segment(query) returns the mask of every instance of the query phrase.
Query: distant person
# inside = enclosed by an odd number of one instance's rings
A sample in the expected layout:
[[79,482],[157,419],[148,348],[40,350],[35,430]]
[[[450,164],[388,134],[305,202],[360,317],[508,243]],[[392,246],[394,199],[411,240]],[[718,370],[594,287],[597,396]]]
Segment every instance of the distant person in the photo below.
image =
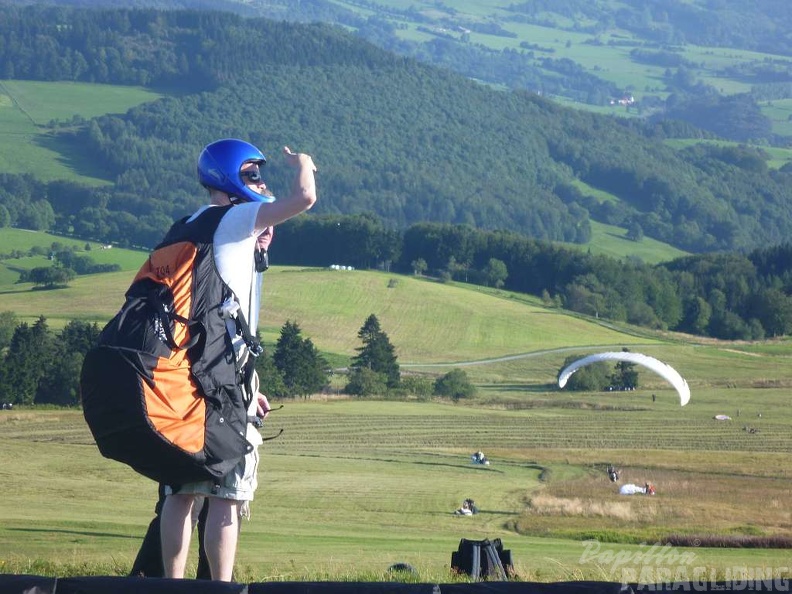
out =
[[[170,485],[166,479],[161,486],[162,502],[159,506],[160,542],[148,540],[151,546],[162,545],[162,575],[169,578],[184,578],[192,532],[205,503],[205,531],[203,548],[211,579],[231,582],[241,519],[250,516],[250,503],[257,487],[258,446],[263,442],[257,427],[271,409],[266,396],[259,391],[258,378],[251,363],[259,348],[254,339],[260,306],[260,273],[266,266],[266,250],[274,226],[311,208],[316,201],[315,166],[311,157],[284,147],[283,156],[287,165],[296,170],[289,195],[276,201],[263,179],[262,169],[267,159],[257,147],[239,139],[222,139],[205,146],[198,157],[198,180],[209,192],[209,203],[188,218],[175,223],[160,246],[172,245],[176,240],[193,242],[196,252],[192,286],[172,286],[174,295],[202,303],[206,311],[216,310],[220,315],[203,317],[202,338],[209,346],[177,352],[186,364],[174,368],[171,381],[162,388],[163,395],[183,393],[192,398],[204,398],[206,386],[234,392],[228,403],[234,410],[223,413],[249,419],[245,436],[248,452],[233,470],[219,480]],[[142,549],[140,553],[148,557],[151,549]]]
[[470,507],[469,500],[465,499],[462,504],[454,513],[456,515],[462,515],[469,516],[473,515],[473,511]]
[[471,459],[473,463],[477,464],[486,465],[490,465],[488,460],[482,451],[478,451],[471,455]]

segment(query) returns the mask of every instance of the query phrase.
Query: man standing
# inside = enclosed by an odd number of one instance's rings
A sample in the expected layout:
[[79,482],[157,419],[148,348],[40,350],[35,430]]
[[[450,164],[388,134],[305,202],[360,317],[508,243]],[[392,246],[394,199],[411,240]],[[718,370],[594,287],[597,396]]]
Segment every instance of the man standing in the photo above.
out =
[[[311,157],[284,147],[283,155],[288,165],[296,170],[289,196],[276,201],[264,182],[261,170],[267,159],[256,147],[238,139],[223,139],[207,145],[200,154],[198,162],[198,180],[209,190],[210,204],[179,225],[176,235],[189,235],[191,226],[215,225],[210,248],[217,274],[196,275],[196,283],[225,284],[233,297],[222,304],[223,320],[230,338],[231,358],[249,402],[247,413],[249,419],[264,418],[270,409],[266,396],[259,391],[257,375],[252,371],[250,336],[256,333],[260,300],[260,275],[263,246],[267,245],[272,227],[311,208],[316,201],[315,166]],[[193,526],[192,513],[206,498],[208,506],[204,546],[213,580],[232,580],[241,517],[249,517],[249,506],[257,486],[258,447],[262,442],[257,429],[252,422],[247,425],[246,439],[253,446],[233,470],[221,479],[177,485],[166,484],[160,524],[164,577],[183,578]],[[191,361],[193,387],[198,398],[205,383],[197,371],[211,377],[217,368],[227,364],[228,357],[216,357],[211,360]],[[219,294],[210,289],[206,295]]]

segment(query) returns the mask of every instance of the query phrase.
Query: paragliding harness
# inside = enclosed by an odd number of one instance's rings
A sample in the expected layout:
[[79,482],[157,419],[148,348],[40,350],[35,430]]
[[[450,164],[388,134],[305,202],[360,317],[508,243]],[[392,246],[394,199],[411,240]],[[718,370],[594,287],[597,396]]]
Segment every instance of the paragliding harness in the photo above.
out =
[[510,550],[504,550],[500,539],[469,540],[462,538],[459,543],[458,550],[452,553],[451,560],[451,570],[470,576],[477,581],[489,580],[498,581],[507,581],[513,572],[513,566]]
[[[250,388],[255,358],[263,350],[252,334],[232,292],[220,276],[213,261],[213,235],[228,207],[210,207],[190,222],[186,218],[174,224],[160,245],[153,251],[127,291],[125,304],[101,332],[98,345],[85,356],[80,385],[84,416],[103,456],[128,464],[138,472],[161,483],[173,485],[224,477],[253,447],[246,439],[248,406],[254,393]],[[246,343],[250,355],[242,368],[237,362],[227,325],[235,326],[237,335]]]

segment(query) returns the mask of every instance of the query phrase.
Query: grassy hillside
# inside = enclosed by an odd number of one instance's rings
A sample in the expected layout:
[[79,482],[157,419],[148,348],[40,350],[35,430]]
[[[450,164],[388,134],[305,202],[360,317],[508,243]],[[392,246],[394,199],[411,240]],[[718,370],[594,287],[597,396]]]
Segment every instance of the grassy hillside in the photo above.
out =
[[[432,280],[374,272],[272,267],[265,280],[263,321],[265,342],[273,343],[286,320],[295,320],[322,351],[344,358],[354,355],[358,345],[357,332],[369,314],[375,313],[397,349],[398,356],[406,363],[437,363],[496,358],[517,353],[574,346],[647,342],[645,338],[623,335],[604,326],[549,310],[534,301],[506,293],[494,296],[455,285],[442,285]],[[107,321],[122,304],[124,292],[133,275],[127,272],[77,277],[68,288],[46,291],[32,291],[29,284],[0,287],[0,310],[13,310],[22,319],[32,320],[43,314],[55,328],[73,319]],[[559,315],[563,315],[564,325],[557,324]]]
[[[717,390],[730,387],[753,388],[759,386],[779,389],[787,384],[784,361],[790,356],[789,343],[776,341],[752,345],[689,341],[690,337],[660,334],[625,326],[620,327],[543,306],[538,299],[508,292],[453,283],[443,284],[431,279],[369,271],[348,271],[273,267],[265,277],[262,327],[265,343],[273,346],[285,321],[297,321],[303,331],[335,366],[345,366],[360,344],[356,334],[368,315],[375,314],[394,345],[404,370],[435,375],[461,365],[483,389],[483,395],[494,400],[509,400],[515,390],[529,400],[552,384],[565,358],[571,354],[626,347],[654,355],[678,367],[695,387]],[[68,288],[35,292],[27,284],[0,286],[0,311],[11,310],[22,320],[33,321],[43,314],[52,328],[59,328],[72,319],[93,320],[103,324],[118,310],[135,267],[123,272],[77,277]],[[644,379],[647,389],[669,390],[662,380],[650,375]],[[622,394],[601,395],[605,405],[616,405],[624,399]],[[562,397],[576,403],[577,396],[569,394]]]
[[[395,346],[402,362],[432,364],[495,358],[538,350],[551,350],[571,346],[627,344],[654,341],[640,336],[624,336],[606,327],[544,307],[538,299],[504,291],[494,291],[458,284],[441,284],[432,279],[375,272],[308,269],[274,266],[265,276],[262,321],[265,342],[274,344],[282,325],[288,320],[295,320],[323,351],[341,364],[355,353],[357,331],[370,313],[376,314]],[[0,254],[8,254],[14,249],[24,252],[33,247],[49,248],[54,242],[75,246],[97,263],[118,263],[123,272],[78,277],[66,288],[54,290],[34,290],[31,284],[16,284],[19,270],[51,265],[46,256],[0,259],[0,311],[13,310],[21,319],[34,320],[44,314],[52,327],[59,328],[73,318],[106,322],[122,304],[124,293],[133,275],[146,257],[146,253],[116,248],[102,249],[98,244],[90,243],[91,251],[83,251],[87,242],[17,229],[5,229],[0,239]],[[617,229],[602,226],[602,245],[628,243],[617,236]],[[647,261],[670,254],[645,239]],[[429,333],[424,329],[435,325],[439,331]],[[585,343],[577,343],[580,335],[587,335]],[[616,254],[619,248],[613,247],[607,253]],[[557,324],[559,314],[567,321]]]
[[[147,256],[144,252],[116,248],[106,249],[99,243],[21,229],[4,228],[0,234],[0,292],[30,291],[31,285],[22,286],[16,285],[21,271],[39,267],[52,266],[49,256],[53,244],[59,244],[66,248],[77,249],[76,254],[89,257],[96,264],[116,264],[124,271],[136,271]],[[40,255],[26,255],[19,257],[10,257],[11,253],[26,254],[35,248]]]
[[112,182],[102,171],[97,170],[92,162],[65,146],[51,133],[53,129],[71,123],[75,117],[86,119],[109,113],[124,113],[130,108],[145,102],[156,100],[160,95],[149,90],[133,87],[66,82],[52,82],[9,80],[1,80],[0,85],[0,170],[6,173],[34,173],[40,180],[70,179],[92,184],[104,184]]

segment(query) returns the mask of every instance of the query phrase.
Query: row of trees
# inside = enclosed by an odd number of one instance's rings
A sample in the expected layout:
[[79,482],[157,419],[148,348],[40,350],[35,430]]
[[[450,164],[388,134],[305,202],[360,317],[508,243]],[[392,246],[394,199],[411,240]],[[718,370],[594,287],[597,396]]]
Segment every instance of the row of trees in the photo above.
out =
[[[402,376],[394,347],[381,327],[377,315],[371,314],[365,321],[357,335],[362,344],[352,358],[346,373],[346,383],[343,389],[344,393],[359,397],[375,396],[428,398],[435,395],[452,399],[469,398],[475,395],[476,389],[462,370],[455,370],[435,379],[417,376]],[[287,321],[282,328],[279,338],[271,355],[266,352],[256,361],[256,368],[263,388],[269,396],[277,398],[307,397],[329,389],[330,379],[334,372],[309,338],[304,338],[297,322]]]
[[45,318],[41,316],[32,326],[25,322],[17,324],[13,312],[1,312],[0,317],[0,401],[13,404],[51,404],[65,406],[76,406],[79,401],[79,377],[85,353],[96,343],[100,330],[97,324],[74,320],[68,323],[58,335],[51,331]]
[[[270,249],[273,264],[329,267],[339,263],[360,268],[376,268],[508,289],[541,297],[546,304],[594,316],[653,328],[668,329],[726,339],[755,339],[792,334],[792,244],[787,243],[742,254],[699,254],[652,266],[635,259],[620,260],[529,238],[516,233],[481,231],[468,226],[427,223],[413,225],[402,233],[389,228],[372,215],[336,216],[310,216],[282,224]],[[89,262],[90,258],[67,251],[66,255],[55,255],[55,270],[64,269],[62,262]]]
[[[16,405],[43,405],[76,406],[80,404],[79,379],[85,354],[96,344],[101,330],[98,324],[75,320],[71,321],[58,333],[52,331],[44,317],[40,317],[34,324],[18,323],[12,311],[0,312],[0,402]],[[473,396],[476,390],[462,371],[456,370],[433,381],[425,378],[402,378],[394,349],[373,313],[365,322],[357,335],[363,343],[350,365],[345,392],[357,396],[416,396],[424,398],[435,394],[456,400]],[[263,392],[274,398],[306,397],[327,390],[333,372],[310,338],[303,337],[298,322],[286,321],[271,355],[267,351],[255,361]]]
[[299,222],[283,224],[271,249],[275,263],[326,266],[339,261],[361,267],[376,261],[382,268],[509,289],[542,297],[547,304],[603,318],[656,328],[669,329],[727,339],[754,339],[792,334],[792,244],[787,243],[742,254],[709,254],[695,255],[652,266],[635,259],[619,260],[524,237],[516,233],[481,231],[468,226],[424,223],[411,226],[402,234],[394,233],[369,215],[353,217],[306,217]]

